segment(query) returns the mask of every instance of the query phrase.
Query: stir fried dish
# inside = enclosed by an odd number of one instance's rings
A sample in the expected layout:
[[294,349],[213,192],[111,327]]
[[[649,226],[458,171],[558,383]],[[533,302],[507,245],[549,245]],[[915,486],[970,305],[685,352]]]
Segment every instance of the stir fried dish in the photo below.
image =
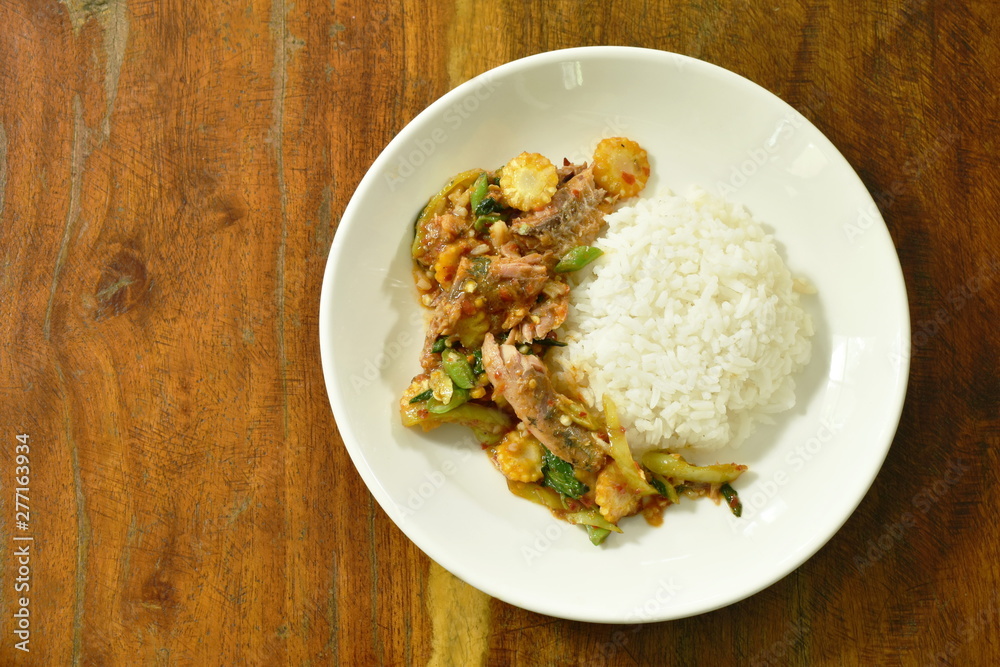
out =
[[597,245],[604,218],[618,202],[641,194],[651,173],[646,151],[630,139],[615,137],[599,142],[591,164],[554,164],[538,153],[521,153],[496,170],[471,169],[455,176],[428,202],[416,221],[412,251],[415,281],[421,303],[431,311],[420,360],[422,369],[402,395],[400,407],[403,424],[428,430],[449,422],[469,426],[514,494],[549,508],[557,518],[586,527],[592,542],[599,545],[624,517],[642,513],[650,523],[660,524],[663,510],[684,496],[723,498],[739,516],[739,499],[730,485],[746,468],[735,464],[695,466],[667,450],[651,452],[635,462],[613,403],[605,396],[601,411],[585,406],[577,389],[586,380],[552,372],[546,363],[546,352],[561,345],[560,328],[567,316],[571,289],[566,277],[603,254]]

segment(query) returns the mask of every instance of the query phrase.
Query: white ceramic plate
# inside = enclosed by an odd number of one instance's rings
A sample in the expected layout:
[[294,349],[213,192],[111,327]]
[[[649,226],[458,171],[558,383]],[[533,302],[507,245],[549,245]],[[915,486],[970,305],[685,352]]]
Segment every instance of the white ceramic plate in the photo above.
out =
[[[549,615],[596,622],[643,622],[679,618],[718,608],[755,593],[794,570],[831,538],[858,505],[884,460],[900,416],[908,373],[909,325],[905,288],[892,242],[868,191],[836,148],[799,113],[766,90],[720,67],[666,52],[618,47],[589,47],[542,54],[504,65],[452,90],[415,118],[382,152],[360,184],[345,211],[334,240],[321,296],[320,331],[324,375],[335,417],[354,464],[384,511],[429,556],[469,584],[509,603]],[[611,535],[602,548],[592,547],[583,530],[555,520],[543,509],[512,495],[469,433],[456,426],[425,433],[400,426],[397,398],[417,372],[424,320],[412,283],[409,254],[413,220],[428,198],[454,174],[473,167],[495,168],[523,150],[584,161],[601,137],[627,135],[649,150],[654,174],[647,193],[665,187],[681,192],[694,184],[744,204],[772,229],[792,271],[815,284],[818,295],[806,300],[817,326],[812,362],[798,379],[798,406],[735,451],[722,450],[719,460],[746,462],[752,469],[736,484],[746,509],[741,520],[705,499],[668,508],[663,527],[651,528],[639,517],[623,520],[624,535]]]

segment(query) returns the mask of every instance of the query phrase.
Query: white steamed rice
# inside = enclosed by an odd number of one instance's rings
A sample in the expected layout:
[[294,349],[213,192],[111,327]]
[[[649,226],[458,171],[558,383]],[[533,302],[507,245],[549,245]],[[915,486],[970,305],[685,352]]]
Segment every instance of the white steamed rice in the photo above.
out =
[[569,345],[554,351],[557,366],[589,384],[583,391],[585,401],[598,410],[606,392],[617,405],[632,448],[639,454],[650,449],[689,447],[707,449],[740,445],[759,422],[771,422],[770,415],[794,406],[794,374],[808,362],[811,350],[812,321],[800,306],[792,277],[778,253],[773,240],[742,206],[729,204],[700,190],[686,197],[670,195],[644,200],[607,216],[608,228],[597,244],[605,251],[574,289],[563,338]]

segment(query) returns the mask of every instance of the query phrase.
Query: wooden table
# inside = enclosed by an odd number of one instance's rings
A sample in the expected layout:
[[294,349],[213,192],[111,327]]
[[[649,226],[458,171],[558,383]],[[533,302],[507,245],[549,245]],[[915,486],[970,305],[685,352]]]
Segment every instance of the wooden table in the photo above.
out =
[[[1000,659],[1000,530],[992,505],[1000,447],[1000,288],[998,5],[992,1],[580,2],[257,1],[2,0],[0,12],[0,663],[49,665],[698,664],[996,664]],[[378,508],[349,461],[329,408],[320,369],[317,312],[324,264],[345,203],[377,153],[413,116],[449,89],[498,64],[545,50],[591,44],[634,45],[676,51],[726,67],[768,88],[800,110],[839,147],[877,200],[898,249],[908,287],[914,335],[909,393],[897,436],[884,468],[856,513],[826,547],[791,575],[750,599],[696,618],[637,627],[565,622],[517,609],[474,590],[429,561]],[[17,526],[18,485],[31,519]],[[17,454],[25,454],[28,480],[18,483]]]

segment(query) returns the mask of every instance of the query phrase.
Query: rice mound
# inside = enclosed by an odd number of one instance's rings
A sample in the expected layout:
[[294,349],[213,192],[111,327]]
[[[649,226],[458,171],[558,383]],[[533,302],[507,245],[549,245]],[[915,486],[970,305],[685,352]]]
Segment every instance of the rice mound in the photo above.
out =
[[569,345],[552,351],[556,367],[582,383],[583,398],[592,408],[600,409],[605,392],[614,400],[635,454],[654,449],[689,447],[707,449],[740,445],[760,422],[772,422],[771,416],[795,405],[793,374],[810,361],[812,321],[800,306],[795,284],[772,239],[741,205],[733,205],[697,189],[685,198],[670,194],[641,201],[607,216],[608,229],[598,243],[606,253],[577,279],[562,339]]

